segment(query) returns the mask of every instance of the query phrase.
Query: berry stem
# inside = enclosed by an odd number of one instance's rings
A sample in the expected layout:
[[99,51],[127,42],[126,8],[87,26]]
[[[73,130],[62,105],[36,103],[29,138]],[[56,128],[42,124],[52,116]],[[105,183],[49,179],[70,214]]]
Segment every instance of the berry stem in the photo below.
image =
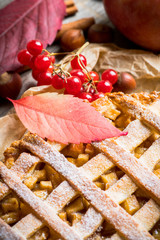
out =
[[75,53],[73,52],[64,52],[62,53],[50,53],[50,56],[62,55],[73,54]]
[[44,51],[48,53],[49,54],[51,53],[46,49],[42,49],[42,51]]
[[83,50],[85,48],[89,45],[89,42],[87,42],[83,45],[82,46],[76,53],[76,55],[79,55]]

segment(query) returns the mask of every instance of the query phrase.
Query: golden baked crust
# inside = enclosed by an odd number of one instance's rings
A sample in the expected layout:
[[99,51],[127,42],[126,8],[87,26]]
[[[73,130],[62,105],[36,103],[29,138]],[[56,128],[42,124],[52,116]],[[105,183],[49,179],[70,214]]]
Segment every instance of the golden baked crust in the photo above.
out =
[[159,180],[160,174],[160,166],[159,162],[160,150],[159,146],[160,142],[159,134],[160,130],[160,94],[156,92],[149,94],[145,93],[126,95],[122,93],[114,93],[108,94],[103,98],[92,103],[93,106],[112,122],[115,126],[128,132],[128,135],[91,144],[70,144],[67,146],[43,140],[35,134],[27,133],[22,140],[15,142],[5,152],[5,156],[4,163],[0,163],[0,175],[1,179],[0,186],[0,218],[1,216],[0,227],[4,229],[0,234],[0,239],[11,239],[5,236],[5,231],[16,239],[87,239],[110,239],[114,240],[119,239],[159,239],[160,233],[159,229],[160,207],[160,184]]

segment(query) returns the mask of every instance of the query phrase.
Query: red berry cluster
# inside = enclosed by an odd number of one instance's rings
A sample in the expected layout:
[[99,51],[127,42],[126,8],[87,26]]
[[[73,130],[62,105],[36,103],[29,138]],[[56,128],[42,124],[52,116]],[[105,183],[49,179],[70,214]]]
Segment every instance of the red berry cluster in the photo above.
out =
[[55,63],[55,59],[54,54],[55,53],[51,54],[44,49],[42,43],[37,40],[33,40],[27,43],[27,49],[20,51],[18,55],[18,59],[21,64],[28,65],[32,70],[32,75],[34,79],[38,81],[38,85],[52,85],[56,89],[61,89],[65,88],[65,94],[71,94],[80,98],[88,100],[90,102],[104,96],[104,93],[111,92],[113,88],[112,86],[116,83],[118,79],[118,75],[116,71],[112,69],[108,69],[103,72],[100,80],[98,73],[94,71],[88,71],[86,67],[87,65],[87,61],[84,55],[80,54],[79,51],[75,54],[71,56],[70,62],[72,70],[69,72],[64,71],[60,65]]
[[26,65],[28,65],[32,70],[32,75],[35,80],[39,82],[38,83],[37,85],[50,85],[52,82],[52,77],[55,60],[55,57],[45,50],[43,52],[43,44],[38,40],[30,40],[27,45],[27,49],[21,50],[18,54],[18,60],[21,64]]

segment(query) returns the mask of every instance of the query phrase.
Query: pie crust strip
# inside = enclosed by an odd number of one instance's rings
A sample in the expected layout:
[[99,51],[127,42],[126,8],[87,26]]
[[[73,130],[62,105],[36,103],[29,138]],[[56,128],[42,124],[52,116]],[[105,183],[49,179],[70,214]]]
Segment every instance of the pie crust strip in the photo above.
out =
[[136,158],[131,153],[126,151],[117,144],[116,142],[108,140],[106,140],[100,143],[95,143],[94,145],[100,149],[103,153],[107,155],[108,158],[117,166],[124,171],[127,175],[131,177],[137,185],[141,188],[159,204],[160,204],[160,181],[156,175],[154,174],[144,165]]
[[30,213],[30,214],[27,215],[19,221],[12,227],[17,233],[18,234],[22,235],[27,239],[33,235],[33,234],[44,226],[44,222],[36,217],[36,216]]
[[[119,142],[124,145],[127,150],[132,150],[136,147],[147,138],[151,135],[152,131],[146,126],[142,124],[139,120],[134,120],[136,121],[131,122],[125,130],[129,132],[127,136],[118,138],[116,141],[120,140]],[[47,199],[50,203],[54,203],[57,211],[62,209],[71,199],[76,193],[74,189],[69,185],[67,181],[64,181],[49,195]],[[102,174],[114,165],[102,154],[99,154],[88,162],[82,166],[88,176],[93,180],[97,177]],[[31,236],[35,231],[42,227],[42,224],[34,215],[30,214],[25,217],[12,227],[15,228],[21,232],[27,237]],[[127,181],[123,180],[123,179],[117,182],[115,187],[115,191],[110,187],[108,194],[111,192],[111,195],[115,194],[116,198],[120,198],[119,201],[120,202],[124,200],[132,194],[136,188],[136,186],[133,182],[129,177],[125,175],[127,177]],[[88,211],[85,219],[89,218],[89,221],[86,220],[86,223],[82,222],[81,230],[83,231],[82,236],[86,237],[93,233],[94,230],[101,224],[102,220],[102,216],[93,209],[89,212],[93,213],[91,217]],[[26,226],[30,226],[30,228],[25,228],[23,227],[26,222]],[[34,222],[35,224],[30,225],[29,222]],[[132,142],[127,140],[132,139]],[[64,193],[65,196],[60,196]],[[121,192],[118,191],[122,188]],[[102,166],[101,170],[99,166]],[[137,136],[137,131],[138,133],[138,139]],[[87,226],[88,221],[89,223]],[[147,155],[146,158],[147,160]]]
[[[133,139],[131,136],[132,141],[129,141],[127,142],[132,144],[133,143]],[[149,133],[151,132],[149,128],[148,128],[147,132],[148,130],[148,137],[150,134]],[[137,121],[139,121],[140,124],[140,121],[138,120],[135,121],[131,123],[133,123]],[[40,220],[37,219],[37,221],[41,222],[40,221]],[[126,136],[125,137],[125,138],[129,136],[130,135]],[[120,138],[116,139],[119,140],[120,140]],[[145,126],[143,124],[140,125]],[[31,215],[30,213],[28,216]],[[121,141],[120,141],[121,143],[123,142]],[[126,144],[123,145],[126,146]],[[20,223],[22,221],[21,219]],[[42,223],[41,226],[42,228]],[[143,128],[144,128],[144,127],[143,126]],[[134,131],[134,128],[133,129]],[[146,129],[147,129],[147,128],[146,127]],[[146,136],[146,138],[147,138],[147,137]],[[144,140],[145,140],[145,139],[144,138]],[[101,154],[100,153],[100,155],[101,155]],[[66,183],[67,183],[67,182],[66,181]],[[68,183],[68,185],[69,185],[69,184]],[[70,186],[70,188],[71,188],[71,187]],[[110,189],[111,189],[111,188],[110,187]],[[73,189],[73,191],[74,191],[74,190]],[[138,212],[139,212],[139,211],[138,210]],[[99,215],[100,215],[100,214],[99,213]],[[33,216],[33,215],[32,214],[32,216]]]
[[58,234],[59,233],[62,238],[69,240],[79,240],[81,239],[77,233],[66,223],[58,217],[54,209],[48,205],[43,201],[39,198],[34,195],[31,190],[27,188],[15,174],[10,170],[1,162],[0,163],[0,174],[3,180],[9,187],[11,189],[28,205],[32,208],[32,209],[46,224],[48,226],[55,230]]
[[[39,158],[35,157],[36,156],[32,156],[29,154],[24,152],[22,153],[21,153],[19,157],[15,162],[15,163],[11,168],[12,172],[13,172],[19,176],[22,180],[25,178],[30,171],[31,174],[30,169],[33,168],[40,161]],[[1,183],[0,181],[0,200],[2,200],[8,193],[9,195],[10,190],[8,186],[5,183]]]
[[[155,224],[160,218],[160,207],[151,199],[131,217],[143,228],[144,228],[148,231],[152,229],[152,228]],[[80,232],[82,237],[84,238],[97,229],[102,222],[103,221],[103,217],[91,207],[87,210],[87,212],[86,213],[81,220],[81,221],[76,223],[73,227],[74,227],[76,231]],[[112,236],[116,236],[116,239],[122,239],[117,233]],[[138,240],[140,239],[138,238],[137,238]],[[96,221],[97,219],[97,223]]]
[[[78,193],[71,187],[67,181],[63,181],[57,188],[53,190],[47,198],[46,201],[49,204],[54,207],[54,208],[57,212],[61,210],[67,203],[71,201],[71,199],[75,197]],[[106,156],[100,153],[94,157],[89,161],[86,163],[81,167],[85,172],[87,175],[91,180],[95,180],[97,178],[102,174],[113,167],[114,166],[112,162],[108,160]],[[16,231],[21,233],[21,234],[27,238],[31,236],[39,229],[43,226],[43,223],[32,214],[29,214],[26,216],[14,225],[13,227]],[[32,222],[32,224],[29,223]]]
[[[120,141],[128,150],[132,150],[136,147],[147,138],[151,135],[152,131],[138,120],[134,120],[136,121],[131,122],[126,129],[128,132],[128,136],[122,137]],[[67,181],[64,181],[55,189],[52,192],[48,197],[46,201],[51,205],[55,205],[54,206],[58,213],[72,198],[76,196],[77,192],[71,187]],[[85,172],[86,176],[88,176],[91,180],[95,180],[97,178],[102,174],[114,166],[112,162],[108,160],[106,156],[101,153],[93,158],[81,167]],[[29,237],[42,226],[41,220],[37,220],[35,216],[31,214],[29,214],[13,226],[16,230],[22,232],[23,236]],[[117,189],[111,193],[112,196],[115,192],[116,197],[121,198],[124,200],[128,197],[133,193],[136,186],[133,182],[128,176],[127,179],[127,183],[124,179],[124,184],[121,180],[118,185],[117,181]],[[84,232],[83,236],[86,237],[93,233],[94,230],[101,224],[102,219],[101,215],[94,210],[95,214],[93,218],[93,212],[90,219],[89,228],[87,224],[88,220],[82,227],[87,229],[81,231]],[[125,195],[124,189],[126,189],[125,185],[126,183],[128,187]],[[135,132],[139,133],[138,137],[135,138]],[[30,227],[23,228],[24,224]],[[34,222],[35,224],[30,225],[29,222]],[[88,211],[86,218],[90,216]],[[121,193],[119,188],[123,188]],[[135,131],[131,131],[134,127]],[[132,139],[132,142],[127,140]],[[94,224],[91,224],[91,219]],[[121,201],[118,199],[117,203]],[[93,226],[93,232],[92,230],[91,226]],[[108,191],[112,190],[110,188]],[[97,216],[98,213],[99,219]],[[95,216],[95,221],[94,219]]]
[[[127,150],[132,150],[136,147],[147,138],[151,135],[152,131],[146,126],[142,124],[139,120],[134,120],[136,121],[131,122],[125,130],[128,131],[128,135],[124,137],[119,137],[121,138],[120,143],[124,145]],[[67,181],[64,181],[55,189],[52,192],[48,197],[47,200],[50,204],[53,204],[57,211],[61,210],[76,194],[75,190],[69,185]],[[93,158],[81,167],[85,170],[86,175],[93,180],[100,176],[102,174],[109,169],[114,166],[113,163],[108,160],[107,157],[102,154],[99,154]],[[126,182],[125,178],[117,182],[115,186],[115,190],[111,191],[111,195],[115,194],[116,198],[119,199],[116,203],[123,201],[133,193],[137,187],[131,179],[126,175],[127,180]],[[84,225],[84,221],[80,222],[82,234],[85,238],[86,237],[93,233],[94,230],[96,230],[103,220],[100,214],[96,210],[92,209],[91,215],[87,212],[85,224]],[[25,217],[12,227],[15,228],[21,232],[27,237],[31,236],[36,230],[40,228],[40,221],[37,222],[36,217],[30,213],[29,215]],[[23,228],[25,222],[31,228]],[[30,221],[38,223],[35,225],[29,225]],[[108,191],[109,195],[112,187]],[[131,137],[132,141],[128,141]],[[137,134],[134,132],[139,133],[137,138]],[[88,218],[91,220],[87,221],[87,219]],[[132,131],[134,127],[135,131]],[[116,141],[120,140],[118,138]],[[122,187],[122,191],[120,191]],[[147,155],[146,158],[147,160]],[[117,184],[117,189],[116,187]]]
[[152,228],[160,218],[160,206],[155,203],[154,200],[150,199],[147,203],[134,214],[133,217],[136,221],[137,222],[143,227],[149,231],[152,229]]
[[[125,175],[106,191],[108,196],[115,201],[120,204],[122,202],[134,193],[137,189],[138,188],[134,182],[126,175]],[[83,234],[83,238],[88,236],[101,224],[103,219],[102,218],[92,207],[90,207],[86,214],[83,216],[82,220],[74,225],[75,229]],[[158,148],[158,147],[160,143],[160,138],[154,142],[140,158],[139,161],[143,161],[149,168],[149,169],[153,170],[154,167],[159,160],[160,152],[160,148]],[[142,214],[141,218],[139,219],[139,223],[145,221],[145,216],[147,216],[147,218],[150,224],[150,228],[147,230],[150,230],[159,219],[160,217],[160,213],[158,205],[153,201],[152,202],[153,207],[151,208],[145,208],[145,214]],[[151,162],[149,163],[148,159],[150,156],[150,152],[155,152],[154,159],[150,158]],[[136,213],[143,211],[144,205],[143,207]],[[156,209],[156,212],[153,210]],[[141,224],[144,225],[145,227],[145,224]],[[91,222],[92,224],[89,223]]]
[[[114,103],[122,106],[126,109],[127,109],[129,114],[132,116],[136,118],[138,118],[148,124],[154,128],[160,133],[160,116],[157,114],[153,112],[148,108],[140,103],[140,102],[136,100],[132,97],[127,95],[123,95],[123,97],[118,94],[114,94],[116,95],[112,98],[114,102]],[[160,105],[160,100],[158,100],[157,101]],[[156,102],[155,103],[156,105]]]
[[[156,204],[155,203],[151,198],[146,204],[133,215],[133,217],[136,221],[137,222],[143,227],[149,231],[152,229],[152,228],[160,218],[160,207]],[[115,240],[122,240],[122,239],[117,233],[113,235],[112,236],[112,237],[106,239]]]
[[134,221],[130,215],[117,204],[112,200],[108,197],[106,193],[100,189],[85,176],[85,174],[72,164],[61,154],[55,150],[47,143],[39,137],[31,134],[25,137],[21,142],[21,145],[29,150],[34,154],[39,157],[46,163],[47,163],[66,178],[72,186],[84,195],[84,196],[101,214],[107,220],[114,226],[116,230],[120,232],[122,236],[126,237],[128,239],[138,239],[140,240],[145,239],[145,240],[154,238],[143,228],[140,228],[138,224]]
[[116,143],[126,150],[131,151],[132,151],[149,137],[153,132],[150,128],[145,125],[139,120],[138,119],[133,121],[125,128],[125,130],[124,131],[129,133],[125,136],[125,139],[124,136],[121,136],[116,139]]
[[[52,192],[48,197],[46,201],[52,205],[53,205],[57,212],[59,211],[71,201],[78,193],[67,181],[63,181],[57,188],[52,191]],[[85,175],[89,177],[89,179],[93,181],[106,171],[110,169],[114,166],[112,162],[108,160],[106,156],[102,154],[99,154],[97,155],[85,164],[80,168],[84,173],[85,171]]]
[[22,236],[21,236],[18,234],[7,224],[0,218],[0,240],[24,240],[26,239]]

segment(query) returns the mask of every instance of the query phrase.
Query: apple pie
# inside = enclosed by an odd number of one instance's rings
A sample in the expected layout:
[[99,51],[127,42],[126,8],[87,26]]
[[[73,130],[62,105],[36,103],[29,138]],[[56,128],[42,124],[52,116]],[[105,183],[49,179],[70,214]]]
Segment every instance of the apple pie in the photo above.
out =
[[118,128],[129,133],[127,135],[89,144],[70,144],[66,145],[44,140],[37,135],[27,132],[22,139],[14,142],[11,145],[4,153],[4,159],[0,163],[0,239],[7,240],[11,240],[28,239],[32,240],[59,239],[93,239],[98,240],[103,239],[118,240],[122,239],[139,240],[143,240],[160,239],[160,135],[160,93],[156,92],[148,93],[131,94],[115,93],[106,94],[104,98],[99,99],[92,103],[92,106]]

